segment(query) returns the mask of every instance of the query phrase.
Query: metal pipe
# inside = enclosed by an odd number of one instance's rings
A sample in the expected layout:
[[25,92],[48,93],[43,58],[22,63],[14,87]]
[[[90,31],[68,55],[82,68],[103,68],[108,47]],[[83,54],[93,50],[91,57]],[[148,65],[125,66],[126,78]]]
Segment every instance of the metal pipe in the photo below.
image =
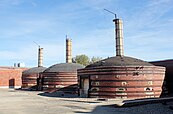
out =
[[115,22],[115,29],[116,43],[116,56],[124,56],[123,40],[123,23],[122,19],[114,19],[113,22]]
[[43,48],[40,48],[39,46],[38,55],[38,67],[42,67],[43,65]]
[[72,43],[71,39],[66,39],[66,63],[72,63]]

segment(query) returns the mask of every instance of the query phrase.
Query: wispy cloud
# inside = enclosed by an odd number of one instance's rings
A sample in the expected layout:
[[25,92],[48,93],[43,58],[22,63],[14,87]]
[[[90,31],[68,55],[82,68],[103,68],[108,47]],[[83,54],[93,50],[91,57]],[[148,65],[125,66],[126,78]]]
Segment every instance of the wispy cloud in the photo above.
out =
[[[159,18],[165,18],[163,17],[165,13],[169,12],[172,7],[172,1],[168,0],[157,0],[157,3],[155,0],[153,1],[149,1],[149,3],[145,6],[141,8],[140,8],[135,12],[134,12],[132,16],[129,20],[131,21],[127,21],[131,23],[127,23],[128,27],[134,28],[130,30],[134,30],[138,29],[149,28],[155,26],[157,26],[158,22],[162,20]],[[161,23],[159,24],[163,24],[165,23]]]
[[73,47],[73,56],[80,54],[85,54],[91,57],[94,56],[99,56],[104,58],[115,54],[115,49],[114,26],[112,19],[115,17],[102,10],[106,8],[118,14],[118,17],[122,17],[124,21],[124,32],[125,54],[131,56],[147,60],[152,59],[167,58],[171,55],[167,53],[173,54],[169,49],[171,48],[172,44],[171,33],[173,24],[172,15],[173,8],[171,0],[162,0],[142,1],[145,3],[139,3],[137,4],[131,0],[130,2],[117,0],[101,0],[93,1],[95,0],[67,1],[49,1],[33,0],[29,1],[17,0],[0,0],[0,6],[1,10],[0,15],[1,20],[0,21],[1,26],[0,29],[1,38],[4,42],[13,41],[10,45],[15,45],[15,47],[2,45],[7,48],[5,50],[0,46],[0,53],[2,56],[1,60],[9,61],[11,56],[14,61],[20,60],[31,65],[37,64],[37,47],[33,43],[34,40],[44,48],[44,62],[46,66],[48,66],[56,63],[65,62],[65,36],[67,33],[71,39],[72,37]]
[[0,0],[0,8],[6,8],[4,9],[9,8],[15,6],[21,5],[23,2],[23,0]]
[[126,54],[131,55],[147,60],[161,59],[170,58],[169,56],[171,53],[173,54],[171,50],[171,32],[173,24],[168,16],[164,17],[173,10],[172,1],[168,0],[158,0],[156,1],[149,1],[146,5],[135,12],[132,14],[134,14],[129,20],[125,20],[125,42]]

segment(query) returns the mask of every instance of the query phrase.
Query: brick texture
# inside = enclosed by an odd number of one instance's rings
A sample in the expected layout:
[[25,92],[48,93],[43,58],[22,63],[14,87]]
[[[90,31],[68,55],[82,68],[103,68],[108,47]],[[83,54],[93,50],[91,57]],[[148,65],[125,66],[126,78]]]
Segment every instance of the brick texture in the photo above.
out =
[[0,88],[10,88],[21,87],[22,83],[21,79],[22,75],[22,72],[25,70],[27,70],[27,68],[10,67],[0,67]]

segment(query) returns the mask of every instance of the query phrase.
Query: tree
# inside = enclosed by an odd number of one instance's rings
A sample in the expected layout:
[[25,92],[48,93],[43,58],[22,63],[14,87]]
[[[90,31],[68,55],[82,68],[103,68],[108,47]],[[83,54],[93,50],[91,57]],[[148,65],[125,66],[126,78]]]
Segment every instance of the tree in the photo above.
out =
[[92,63],[102,60],[102,57],[94,57],[94,55],[91,59],[90,63],[92,64]]
[[75,55],[77,56],[73,58],[73,62],[81,64],[85,66],[89,65],[90,61],[89,57],[84,54],[80,55]]

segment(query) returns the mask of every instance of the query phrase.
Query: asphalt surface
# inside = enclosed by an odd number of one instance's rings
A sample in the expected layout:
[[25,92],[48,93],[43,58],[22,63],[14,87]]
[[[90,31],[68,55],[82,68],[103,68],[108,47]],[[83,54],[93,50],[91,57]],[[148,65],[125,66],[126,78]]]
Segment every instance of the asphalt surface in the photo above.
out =
[[68,98],[56,97],[56,95],[52,96],[43,96],[39,94],[42,92],[26,91],[22,91],[10,89],[0,89],[0,114],[72,114],[76,113],[81,114],[85,113],[98,114],[173,114],[173,109],[172,111],[171,107],[173,104],[173,102],[170,102],[164,105],[161,103],[134,106],[130,107],[118,107],[114,105],[118,103],[123,101],[121,100],[114,99],[106,101],[98,101],[97,99],[85,98]]

